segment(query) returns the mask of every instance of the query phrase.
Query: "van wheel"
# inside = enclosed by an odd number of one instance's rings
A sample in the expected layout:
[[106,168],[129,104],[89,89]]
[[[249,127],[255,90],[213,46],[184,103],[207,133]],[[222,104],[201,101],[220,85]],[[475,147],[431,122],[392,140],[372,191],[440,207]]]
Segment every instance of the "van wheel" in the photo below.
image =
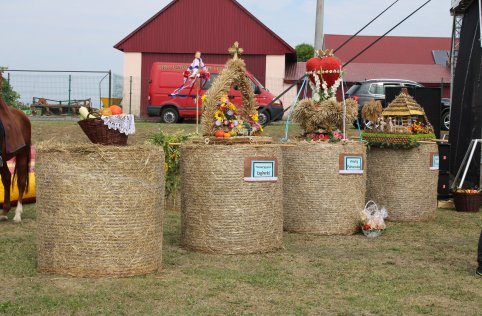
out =
[[161,119],[163,123],[171,124],[176,123],[177,123],[179,119],[179,115],[176,109],[172,108],[167,108],[161,111]]
[[259,123],[263,126],[265,126],[269,123],[271,119],[270,115],[268,111],[264,109],[261,109],[258,113],[258,119]]

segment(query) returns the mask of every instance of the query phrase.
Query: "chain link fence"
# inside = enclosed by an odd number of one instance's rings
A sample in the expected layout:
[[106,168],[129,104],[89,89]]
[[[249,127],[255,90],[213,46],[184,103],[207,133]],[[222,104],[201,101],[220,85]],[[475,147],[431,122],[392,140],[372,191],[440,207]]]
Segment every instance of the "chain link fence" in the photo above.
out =
[[61,104],[67,107],[76,101],[89,100],[92,107],[97,109],[102,107],[103,103],[102,99],[106,102],[111,96],[112,104],[119,103],[123,105],[125,112],[133,111],[133,102],[139,103],[141,91],[141,82],[140,78],[125,77],[115,74],[111,74],[108,72],[87,72],[77,71],[73,72],[63,71],[23,71],[5,70],[3,76],[20,96],[20,101],[26,110],[34,103],[41,99],[47,100],[47,102]]
[[[47,103],[60,105],[64,107],[63,115],[71,113],[69,105],[85,104],[85,99],[90,102],[91,107],[98,109],[103,106],[103,102],[108,102],[110,92],[112,104],[118,104],[122,105],[124,112],[138,116],[147,114],[141,112],[141,103],[147,103],[147,84],[150,78],[132,77],[126,77],[104,71],[95,72],[91,71],[27,71],[5,70],[3,76],[20,96],[20,101],[26,111],[41,99],[45,99]],[[265,85],[270,91],[275,96],[285,90],[288,84],[284,83],[282,78],[268,77]],[[297,94],[297,89],[292,89],[281,98],[285,108],[292,106]],[[52,111],[53,115],[60,112]],[[111,84],[109,90],[109,81]]]

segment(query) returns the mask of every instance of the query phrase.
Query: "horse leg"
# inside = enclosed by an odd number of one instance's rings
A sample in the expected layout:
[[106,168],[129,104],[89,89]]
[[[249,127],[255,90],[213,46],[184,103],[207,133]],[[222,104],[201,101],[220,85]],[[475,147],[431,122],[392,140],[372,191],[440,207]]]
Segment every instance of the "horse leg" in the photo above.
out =
[[19,194],[18,201],[13,220],[14,223],[21,223],[21,217],[23,210],[23,204],[22,206],[24,192],[27,190],[28,179],[29,173],[29,155],[28,151],[31,149],[28,145],[22,154],[17,155],[16,165],[17,175],[17,186]]
[[7,215],[10,209],[10,200],[11,178],[11,174],[6,162],[5,162],[1,169],[1,176],[2,182],[4,189],[4,197],[3,210],[0,216],[0,221],[7,221],[8,219]]

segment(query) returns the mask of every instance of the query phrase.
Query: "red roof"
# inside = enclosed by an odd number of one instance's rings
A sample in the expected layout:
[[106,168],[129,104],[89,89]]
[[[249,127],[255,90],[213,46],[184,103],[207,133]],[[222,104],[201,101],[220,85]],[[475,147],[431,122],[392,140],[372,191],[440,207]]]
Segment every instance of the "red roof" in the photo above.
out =
[[113,47],[125,52],[170,53],[192,53],[199,50],[207,54],[227,54],[227,49],[237,40],[246,54],[274,55],[295,54],[295,50],[261,22],[235,0],[211,0],[207,1],[191,0],[174,0],[141,26]]
[[[433,50],[450,50],[451,46],[451,38],[429,37],[414,37],[392,36],[386,36],[360,56],[352,62],[359,63],[373,63],[396,64],[434,64],[434,59],[432,53]],[[357,36],[342,48],[335,53],[344,63],[348,61],[378,38],[378,36]],[[325,35],[325,47],[331,49],[336,49],[351,36],[347,35]]]
[[[348,82],[355,82],[370,79],[399,79],[412,80],[423,84],[436,83],[450,83],[451,78],[449,67],[433,64],[428,65],[412,64],[390,64],[350,63],[344,70],[344,80]],[[306,63],[302,62],[298,62],[287,67],[285,81],[288,82],[294,82],[303,76],[306,71]]]

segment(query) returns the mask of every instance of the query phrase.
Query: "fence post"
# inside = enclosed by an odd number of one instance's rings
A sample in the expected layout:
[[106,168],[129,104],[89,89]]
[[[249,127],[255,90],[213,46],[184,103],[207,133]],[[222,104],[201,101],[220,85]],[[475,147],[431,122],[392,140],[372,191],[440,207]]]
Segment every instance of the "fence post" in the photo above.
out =
[[69,80],[68,97],[68,113],[70,116],[71,112],[71,74],[69,74]]
[[131,114],[131,109],[132,93],[132,76],[130,76],[130,85],[129,100],[129,114]]
[[111,96],[112,98],[111,94],[112,80],[112,72],[113,71],[109,70],[109,89],[108,87],[109,95],[109,107],[112,105],[111,100]]

